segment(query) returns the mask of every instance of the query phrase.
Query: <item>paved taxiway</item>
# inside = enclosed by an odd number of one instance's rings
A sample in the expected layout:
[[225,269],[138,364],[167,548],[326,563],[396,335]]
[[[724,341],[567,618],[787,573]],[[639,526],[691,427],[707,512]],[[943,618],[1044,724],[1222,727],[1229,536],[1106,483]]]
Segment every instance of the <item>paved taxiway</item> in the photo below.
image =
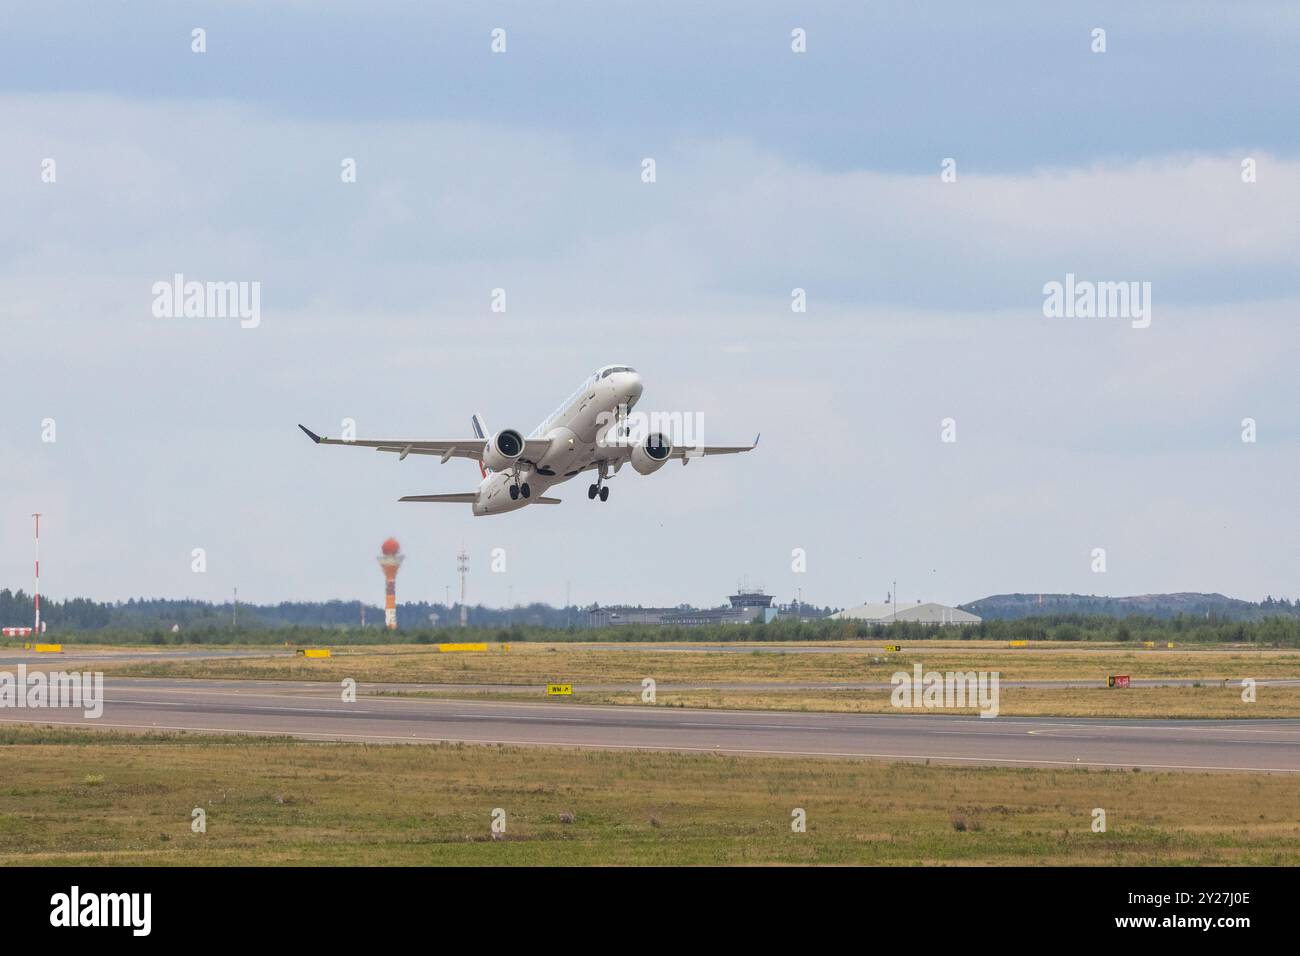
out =
[[117,663],[124,664],[232,659],[252,659],[274,657],[294,658],[296,652],[291,649],[209,649],[199,650],[177,649],[140,650],[135,648],[124,650],[103,650],[87,647],[65,650],[54,655],[16,649],[0,656],[0,666],[9,667],[33,662],[71,670],[73,665],[56,662],[99,663]]
[[79,725],[108,730],[213,732],[295,736],[311,739],[405,743],[444,741],[573,747],[889,759],[951,763],[1300,773],[1300,720],[1151,720],[953,717],[937,715],[871,715],[705,710],[633,706],[590,706],[561,701],[531,703],[367,696],[364,683],[356,703],[345,703],[337,686],[320,683],[106,678],[103,717],[92,721],[79,710],[0,710],[0,722]]

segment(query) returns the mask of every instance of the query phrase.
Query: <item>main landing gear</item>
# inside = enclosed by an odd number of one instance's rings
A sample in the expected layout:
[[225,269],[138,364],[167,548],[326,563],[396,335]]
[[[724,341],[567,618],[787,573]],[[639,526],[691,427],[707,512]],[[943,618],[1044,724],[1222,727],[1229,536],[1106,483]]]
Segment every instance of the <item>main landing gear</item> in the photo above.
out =
[[590,485],[588,491],[588,495],[589,499],[595,499],[598,495],[602,502],[607,501],[609,496],[609,488],[604,486],[604,482],[607,476],[605,464],[602,462],[598,472],[598,479],[597,483]]
[[521,495],[525,499],[530,498],[531,492],[530,486],[526,481],[521,484],[512,484],[509,488],[509,493],[512,500],[517,500]]

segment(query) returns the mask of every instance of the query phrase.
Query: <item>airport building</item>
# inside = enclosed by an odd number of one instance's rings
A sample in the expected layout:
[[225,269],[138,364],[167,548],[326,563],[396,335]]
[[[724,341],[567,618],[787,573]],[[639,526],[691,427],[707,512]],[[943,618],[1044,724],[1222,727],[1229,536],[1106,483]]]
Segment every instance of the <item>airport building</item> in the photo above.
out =
[[652,608],[624,606],[593,607],[589,612],[588,627],[597,628],[637,625],[690,627],[723,624],[747,624],[757,621],[770,622],[778,617],[778,608],[772,606],[772,597],[759,589],[748,591],[743,589],[729,597],[730,604],[710,609],[698,609],[685,605],[672,608]]
[[864,621],[870,623],[912,622],[942,626],[956,624],[980,624],[982,619],[978,616],[957,608],[930,602],[918,602],[914,604],[870,603],[847,609],[832,615],[832,619]]

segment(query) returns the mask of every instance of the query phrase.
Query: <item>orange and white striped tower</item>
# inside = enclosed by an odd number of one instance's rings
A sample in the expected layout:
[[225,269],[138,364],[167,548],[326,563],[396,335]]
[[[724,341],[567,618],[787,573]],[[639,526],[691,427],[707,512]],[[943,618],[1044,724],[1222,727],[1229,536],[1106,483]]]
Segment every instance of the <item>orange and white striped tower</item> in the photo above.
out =
[[396,628],[395,578],[405,556],[400,553],[400,545],[396,539],[391,537],[383,543],[381,548],[382,554],[377,560],[381,566],[386,580],[385,613],[385,628],[392,630]]

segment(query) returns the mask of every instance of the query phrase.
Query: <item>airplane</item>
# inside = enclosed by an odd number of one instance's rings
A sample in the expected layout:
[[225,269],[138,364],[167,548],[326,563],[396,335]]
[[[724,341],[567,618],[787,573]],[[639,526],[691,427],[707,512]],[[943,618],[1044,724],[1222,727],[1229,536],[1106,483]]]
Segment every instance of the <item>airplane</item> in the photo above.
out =
[[[316,443],[360,446],[398,454],[401,461],[411,454],[439,456],[443,464],[455,457],[478,461],[482,480],[475,492],[403,496],[401,502],[470,503],[475,517],[516,511],[531,504],[560,504],[560,499],[546,496],[545,491],[588,470],[596,471],[596,481],[588,487],[588,498],[607,502],[610,489],[604,484],[628,462],[639,475],[650,475],[674,457],[686,464],[694,457],[749,452],[758,446],[759,435],[751,445],[674,447],[668,436],[655,432],[636,442],[618,439],[625,434],[626,414],[642,395],[641,375],[628,365],[608,365],[597,370],[554,412],[525,437],[512,428],[490,434],[480,414],[472,416],[473,437],[442,440],[363,440],[324,438],[301,425],[297,426]],[[610,423],[616,426],[610,441]]]

